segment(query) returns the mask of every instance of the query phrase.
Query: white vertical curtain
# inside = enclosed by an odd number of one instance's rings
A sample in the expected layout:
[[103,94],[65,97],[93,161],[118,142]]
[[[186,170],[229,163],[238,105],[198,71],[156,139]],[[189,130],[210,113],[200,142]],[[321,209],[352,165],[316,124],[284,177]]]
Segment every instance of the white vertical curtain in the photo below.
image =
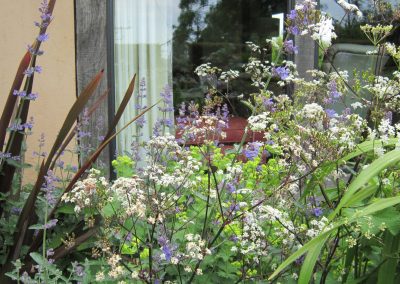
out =
[[[133,75],[137,75],[136,87],[131,102],[128,106],[118,126],[120,128],[141,111],[136,109],[140,81],[144,79],[146,83],[146,96],[143,100],[143,106],[150,106],[158,100],[165,86],[172,86],[172,23],[171,2],[166,0],[115,0],[114,15],[114,26],[115,90],[115,97],[116,107],[118,107]],[[133,125],[117,136],[117,153],[122,154],[130,149],[132,142],[136,140],[138,128]],[[153,126],[160,114],[158,108],[154,108],[145,115],[146,122],[142,130],[143,135],[140,139],[146,141],[151,137]]]

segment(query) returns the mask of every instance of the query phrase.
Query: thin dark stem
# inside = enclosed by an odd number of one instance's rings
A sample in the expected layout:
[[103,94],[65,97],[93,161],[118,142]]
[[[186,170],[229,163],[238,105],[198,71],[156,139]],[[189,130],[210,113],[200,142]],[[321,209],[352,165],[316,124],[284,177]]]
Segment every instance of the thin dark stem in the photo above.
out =
[[204,221],[203,223],[202,238],[204,238],[205,234],[207,221],[208,215],[209,203],[210,199],[211,181],[211,177],[210,170],[209,168],[208,175],[208,189],[206,205],[206,209]]
[[[212,171],[212,175],[214,180],[215,186],[215,187],[217,194],[218,202],[220,210],[222,221],[225,222],[224,214],[223,212],[222,203],[220,195],[220,190],[219,192],[218,186],[217,179],[214,171]],[[222,186],[221,190],[223,188]]]
[[320,283],[325,283],[327,277],[330,270],[330,269],[329,265],[332,260],[338,246],[339,242],[339,240],[340,228],[339,228],[336,235],[334,244],[330,251],[326,260],[322,274]]
[[[150,281],[151,283],[152,277],[152,250],[154,234],[155,233],[156,221],[152,226],[151,236],[149,242],[148,248],[149,250],[149,275]],[[156,216],[156,220],[157,220],[158,216],[158,213]]]
[[321,192],[323,196],[325,201],[327,202],[328,206],[332,209],[334,209],[334,207],[332,203],[326,193],[323,185],[321,184],[319,184],[319,187]]
[[179,277],[180,283],[182,283],[182,279],[181,274],[180,265],[178,262],[177,267]]

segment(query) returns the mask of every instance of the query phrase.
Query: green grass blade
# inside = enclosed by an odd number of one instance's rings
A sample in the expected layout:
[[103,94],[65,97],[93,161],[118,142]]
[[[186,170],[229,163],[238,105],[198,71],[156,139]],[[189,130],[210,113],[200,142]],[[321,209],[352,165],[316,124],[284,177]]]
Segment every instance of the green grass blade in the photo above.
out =
[[370,152],[374,150],[382,147],[391,146],[396,144],[400,141],[399,140],[398,138],[391,138],[384,144],[383,145],[382,140],[369,140],[359,144],[356,146],[356,150],[352,152],[343,158],[342,160],[347,161],[360,155]]
[[342,277],[342,283],[346,283],[349,273],[351,270],[352,265],[356,250],[356,246],[352,246],[354,247],[349,247],[347,248],[345,261],[344,268],[344,274]]
[[322,249],[324,246],[330,235],[326,235],[325,237],[321,239],[318,243],[309,250],[306,257],[304,262],[302,265],[298,281],[298,283],[302,284],[304,283],[305,284],[309,283],[311,278],[313,274],[314,268]]
[[314,247],[323,245],[329,237],[333,231],[343,224],[343,223],[334,226],[330,229],[322,233],[311,240],[287,258],[273,273],[268,279],[271,280],[274,278],[282,271],[293,262],[306,253],[313,249]]
[[378,185],[371,185],[366,187],[361,190],[356,192],[349,200],[347,204],[348,206],[351,205],[355,204],[362,201],[368,197],[372,196],[378,188]]
[[395,278],[396,274],[396,269],[398,262],[397,256],[399,252],[400,235],[394,236],[391,234],[389,230],[385,230],[384,237],[382,254],[384,262],[380,267],[378,273],[378,279],[377,284],[383,284],[394,283]]
[[323,232],[311,240],[298,250],[286,259],[274,272],[269,278],[269,281],[275,277],[288,266],[298,258],[309,251],[316,246],[321,245],[321,242],[325,243],[331,234],[338,228],[344,224],[353,222],[359,218],[364,216],[369,215],[392,206],[396,205],[400,203],[400,197],[396,197],[388,198],[377,200],[373,203],[367,206],[363,209],[355,212],[348,220],[342,220],[335,223],[331,226],[329,230]]
[[349,186],[346,192],[335,210],[329,217],[330,221],[337,215],[341,208],[348,205],[349,201],[358,190],[384,169],[385,169],[399,162],[400,160],[400,150],[392,150],[377,159],[373,162],[365,169],[361,171],[361,172],[354,180]]

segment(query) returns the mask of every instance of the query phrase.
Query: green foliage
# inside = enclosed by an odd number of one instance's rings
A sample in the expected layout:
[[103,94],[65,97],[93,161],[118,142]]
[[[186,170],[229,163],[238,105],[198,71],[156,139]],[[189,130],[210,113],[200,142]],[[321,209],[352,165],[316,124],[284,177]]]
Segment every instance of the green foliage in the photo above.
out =
[[117,159],[112,161],[112,165],[117,174],[118,177],[129,177],[133,175],[133,168],[134,164],[133,160],[129,157],[125,155],[126,156],[118,156]]

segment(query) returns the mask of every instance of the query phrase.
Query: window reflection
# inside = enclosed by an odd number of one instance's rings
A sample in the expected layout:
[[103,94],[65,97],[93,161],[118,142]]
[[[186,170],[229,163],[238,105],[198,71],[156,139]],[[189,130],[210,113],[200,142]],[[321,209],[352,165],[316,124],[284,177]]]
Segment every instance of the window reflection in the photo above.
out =
[[[180,102],[194,100],[200,103],[204,97],[205,93],[204,85],[194,73],[195,68],[205,62],[224,70],[234,69],[240,71],[250,54],[245,42],[250,41],[260,45],[265,44],[265,39],[282,35],[283,24],[282,20],[287,8],[287,2],[280,0],[182,0],[179,5],[180,13],[173,33],[173,75],[174,103],[178,106]],[[237,80],[233,81],[230,89],[235,90],[226,95],[233,101],[231,112],[240,116],[247,116],[248,109],[240,104],[237,97],[242,94],[247,94],[252,91],[248,89],[249,84],[244,84],[242,76]]]
[[390,24],[398,10],[399,4],[399,0],[347,0],[351,4],[356,4],[363,13],[363,17],[359,18],[355,15],[350,13],[346,14],[344,10],[335,1],[329,0],[320,0],[321,10],[328,13],[335,21],[335,26],[338,37],[337,42],[355,43],[364,44],[371,44],[359,28],[360,24]]

